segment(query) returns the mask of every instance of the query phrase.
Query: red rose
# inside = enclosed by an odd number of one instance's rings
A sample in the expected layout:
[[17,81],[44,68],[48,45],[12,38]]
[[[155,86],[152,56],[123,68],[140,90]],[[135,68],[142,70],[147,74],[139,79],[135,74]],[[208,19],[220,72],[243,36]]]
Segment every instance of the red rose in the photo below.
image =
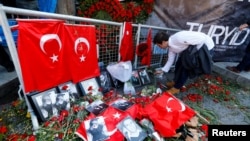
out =
[[228,91],[227,89],[225,93],[227,94],[225,95],[227,95],[231,94],[230,93],[229,89]]
[[0,126],[0,133],[5,134],[7,131],[7,127],[5,126]]
[[201,127],[201,129],[205,132],[206,138],[208,135],[208,126],[205,124],[204,123]]
[[62,110],[60,113],[61,116],[66,117],[70,114],[69,113],[67,110]]
[[30,135],[28,139],[28,141],[36,141],[36,137],[34,135]]

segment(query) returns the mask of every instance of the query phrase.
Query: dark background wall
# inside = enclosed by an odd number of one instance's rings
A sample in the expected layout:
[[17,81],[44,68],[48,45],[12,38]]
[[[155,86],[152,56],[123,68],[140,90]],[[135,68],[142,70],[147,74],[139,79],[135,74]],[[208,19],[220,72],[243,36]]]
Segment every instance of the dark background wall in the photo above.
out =
[[248,42],[250,41],[249,36],[249,30],[245,30],[241,32],[235,32],[236,28],[247,21],[250,21],[250,1],[246,0],[183,0],[156,0],[155,8],[154,12],[149,20],[148,20],[147,24],[162,26],[178,29],[185,30],[189,30],[200,31],[212,36],[216,44],[214,58],[213,56],[214,61],[236,62],[240,61],[245,49]]

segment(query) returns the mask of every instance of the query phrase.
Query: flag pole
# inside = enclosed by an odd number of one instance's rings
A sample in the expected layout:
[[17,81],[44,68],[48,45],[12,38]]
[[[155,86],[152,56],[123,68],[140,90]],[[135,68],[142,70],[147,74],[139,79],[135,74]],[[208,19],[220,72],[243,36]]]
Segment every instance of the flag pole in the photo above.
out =
[[197,116],[202,120],[208,124],[210,123],[206,118],[201,115],[196,111],[195,111]]

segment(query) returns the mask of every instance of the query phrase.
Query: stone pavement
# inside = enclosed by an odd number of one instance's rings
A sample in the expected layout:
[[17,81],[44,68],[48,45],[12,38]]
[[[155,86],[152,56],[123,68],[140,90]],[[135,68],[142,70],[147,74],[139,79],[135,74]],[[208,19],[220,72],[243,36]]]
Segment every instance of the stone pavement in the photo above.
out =
[[7,72],[1,65],[0,68],[0,105],[8,103],[18,98],[19,81],[17,77],[17,75],[15,71],[13,72]]
[[214,63],[213,71],[219,74],[225,78],[227,78],[231,79],[235,81],[242,87],[248,89],[250,89],[250,72],[246,72],[242,71],[241,73],[235,73],[227,70],[226,67],[227,66],[235,66],[239,63],[225,62],[218,62]]

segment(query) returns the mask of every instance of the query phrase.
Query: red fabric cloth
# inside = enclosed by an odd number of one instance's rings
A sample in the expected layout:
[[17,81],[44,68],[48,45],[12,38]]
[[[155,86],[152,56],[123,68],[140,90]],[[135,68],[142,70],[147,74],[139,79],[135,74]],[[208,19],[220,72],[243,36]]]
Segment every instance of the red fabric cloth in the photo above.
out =
[[146,42],[144,42],[140,43],[138,46],[137,44],[136,52],[137,56],[138,56],[142,57],[147,56],[148,52],[147,51],[148,46]]
[[38,91],[42,91],[60,84],[70,80],[67,69],[67,65],[65,65],[65,61],[63,57],[65,50],[64,46],[63,46],[61,37],[62,33],[63,25],[64,21],[56,20],[51,20],[46,19],[42,20],[18,20],[19,30],[18,35],[18,41],[17,48],[23,80],[25,92]]
[[148,32],[147,39],[147,46],[148,44],[147,53],[149,55],[147,55],[145,64],[149,67],[151,63],[151,57],[152,43],[152,31],[150,27]]
[[[123,112],[127,113],[129,115],[134,119],[141,119],[141,112],[143,112],[143,110],[139,104],[134,103],[133,105],[124,111]],[[116,99],[114,100],[109,102],[108,105],[109,105],[115,101],[118,99]]]
[[95,27],[93,26],[79,25],[65,24],[65,30],[63,38],[63,43],[67,48],[67,53],[65,56],[67,61],[67,66],[70,70],[70,74],[72,78],[72,81],[75,83],[91,78],[96,77],[100,75],[100,70],[98,64],[97,54],[96,43],[96,36]]
[[[126,112],[120,111],[116,109],[111,106],[109,106],[105,111],[98,116],[96,117],[103,117],[105,122],[105,126],[106,126],[108,132],[110,132],[110,134],[109,138],[104,141],[119,141],[124,139],[124,137],[121,132],[117,129],[116,125],[125,118],[128,114]],[[87,140],[87,133],[85,125],[87,121],[86,119],[84,122],[82,122],[76,131],[76,134],[84,140]],[[97,118],[92,114],[90,114],[89,120],[90,119]],[[112,131],[116,131],[114,132],[112,134]]]
[[140,58],[141,56],[141,64],[144,65],[150,66],[151,62],[151,58],[152,44],[152,34],[151,27],[148,32],[147,39],[147,41],[145,42],[143,42],[138,45],[137,44],[136,53]]
[[[122,133],[116,127],[119,122],[129,115],[130,116],[134,119],[138,119],[138,114],[142,112],[139,111],[142,110],[138,105],[139,104],[134,104],[125,111],[120,110],[115,108],[111,106],[111,103],[115,101],[116,100],[112,101],[111,101],[108,103],[106,103],[110,106],[104,111],[100,115],[96,116],[92,113],[90,113],[87,119],[92,119],[98,117],[104,117],[105,121],[105,124],[109,132],[116,130],[118,130],[112,134],[106,141],[119,141],[124,139],[124,137]],[[85,125],[84,125],[85,123],[83,122],[82,122],[76,131],[76,134],[84,140],[85,139],[87,139],[87,135]],[[84,121],[86,122],[86,120]]]
[[159,132],[160,133],[162,137],[171,137],[176,134],[176,129],[177,129],[195,115],[195,111],[186,105],[178,99],[166,91],[165,93],[154,101],[145,107],[144,110],[145,116],[153,122],[155,130]]
[[132,61],[134,57],[133,39],[132,30],[132,23],[128,22],[126,22],[125,21],[124,26],[123,34],[120,47],[120,52],[121,60],[119,61]]

